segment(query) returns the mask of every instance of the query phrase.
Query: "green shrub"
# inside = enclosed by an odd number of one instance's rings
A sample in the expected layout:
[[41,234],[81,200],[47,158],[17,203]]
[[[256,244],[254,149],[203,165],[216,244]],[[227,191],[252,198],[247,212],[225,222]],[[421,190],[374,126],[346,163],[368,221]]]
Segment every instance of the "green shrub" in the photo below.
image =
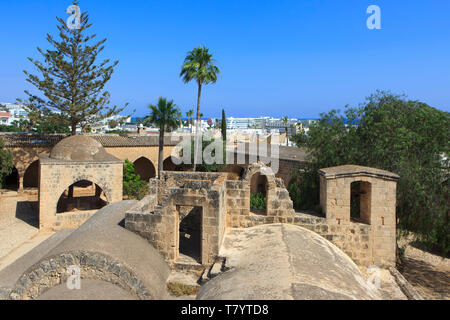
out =
[[250,196],[250,205],[251,209],[256,210],[265,210],[266,208],[266,198],[265,198],[263,193],[259,192],[260,193],[252,194]]
[[135,199],[140,200],[146,196],[149,191],[149,187],[148,182],[141,180],[139,175],[136,175],[133,163],[126,159],[124,164],[123,175],[123,195],[131,199]]
[[12,158],[12,152],[4,148],[4,143],[2,139],[0,137],[0,188],[2,188],[2,183],[4,178],[7,176],[12,173],[14,165],[13,166]]

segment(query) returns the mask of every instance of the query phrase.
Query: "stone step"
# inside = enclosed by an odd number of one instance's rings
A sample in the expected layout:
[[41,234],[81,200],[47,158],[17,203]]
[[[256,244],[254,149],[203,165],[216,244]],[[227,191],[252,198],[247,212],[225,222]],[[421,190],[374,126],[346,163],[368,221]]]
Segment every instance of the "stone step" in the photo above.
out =
[[205,268],[206,267],[198,263],[194,262],[183,261],[177,260],[174,264],[175,269],[181,271],[203,271]]

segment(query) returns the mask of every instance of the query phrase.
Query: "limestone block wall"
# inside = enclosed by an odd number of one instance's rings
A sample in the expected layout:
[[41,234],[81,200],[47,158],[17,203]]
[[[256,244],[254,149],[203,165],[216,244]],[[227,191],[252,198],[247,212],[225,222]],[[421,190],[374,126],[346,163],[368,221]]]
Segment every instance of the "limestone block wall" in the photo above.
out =
[[250,211],[250,194],[252,177],[256,174],[264,173],[267,180],[266,192],[267,202],[266,216],[273,218],[263,219],[269,223],[280,223],[288,221],[294,215],[293,203],[289,196],[282,179],[276,177],[268,171],[266,172],[267,167],[261,164],[255,164],[248,167],[242,180],[232,181],[226,180],[226,187],[227,221],[227,226],[237,228],[248,226],[250,219],[246,217],[253,215]]
[[323,169],[318,172],[321,174],[321,206],[330,225],[348,226],[353,223],[350,216],[351,186],[353,182],[361,182],[362,189],[363,193],[361,197],[361,216],[358,222],[362,222],[370,227],[370,245],[372,252],[372,259],[374,264],[382,266],[391,266],[395,265],[396,253],[396,187],[398,175],[382,170],[358,166],[350,166],[345,166]]
[[[395,215],[397,175],[375,169],[352,166],[325,169],[321,175],[321,202],[325,216],[296,213],[283,180],[269,173],[267,177],[267,214],[254,214],[250,212],[250,190],[251,178],[265,167],[261,163],[248,166],[241,180],[225,180],[225,174],[181,172],[163,173],[161,180],[151,180],[150,185],[150,196],[141,201],[138,208],[127,213],[126,220],[126,228],[139,234],[150,241],[166,258],[169,262],[174,263],[178,259],[179,233],[179,214],[176,206],[199,206],[203,208],[202,227],[202,264],[207,265],[215,261],[226,227],[237,228],[246,228],[263,224],[282,223],[294,224],[306,228],[319,234],[336,245],[354,260],[358,265],[369,266],[374,264],[382,267],[393,266],[396,258]],[[355,181],[361,181],[362,191],[361,219],[357,221],[350,219],[350,184]]]
[[106,162],[102,163],[80,162],[57,161],[46,157],[41,157],[39,173],[40,180],[39,195],[39,224],[41,230],[59,230],[65,226],[61,219],[57,219],[57,204],[60,197],[67,188],[76,182],[83,180],[88,180],[98,185],[103,191],[107,199],[108,203],[114,203],[122,200],[122,185],[123,166],[121,162]]
[[98,211],[99,210],[92,210],[90,211],[85,211],[69,213],[59,214],[56,215],[56,220],[55,225],[56,225],[58,229],[76,229],[78,228]]
[[293,182],[294,179],[299,169],[303,168],[304,166],[304,162],[300,161],[283,159],[279,159],[279,169],[277,173],[276,172],[276,177],[282,179],[286,187],[288,187],[291,182]]

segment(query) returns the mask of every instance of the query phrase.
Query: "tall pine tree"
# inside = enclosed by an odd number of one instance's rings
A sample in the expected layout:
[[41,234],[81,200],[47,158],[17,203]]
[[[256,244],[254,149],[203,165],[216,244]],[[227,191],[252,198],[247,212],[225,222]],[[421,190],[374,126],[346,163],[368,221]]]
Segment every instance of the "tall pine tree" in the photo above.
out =
[[[47,40],[53,48],[45,51],[38,47],[39,52],[43,57],[43,62],[28,58],[40,72],[40,76],[24,71],[28,82],[35,86],[44,96],[41,96],[25,91],[29,99],[24,103],[32,114],[37,115],[38,121],[44,121],[54,111],[59,111],[61,115],[60,120],[62,125],[70,126],[72,135],[76,134],[77,127],[82,129],[99,121],[122,112],[127,105],[122,108],[110,107],[110,93],[104,90],[105,85],[110,79],[118,61],[112,62],[108,59],[96,65],[97,56],[104,50],[105,39],[93,44],[89,43],[97,36],[93,34],[88,34],[87,30],[91,27],[88,14],[83,12],[80,18],[80,29],[70,29],[62,18],[58,18],[59,40],[47,33]],[[73,3],[78,7],[78,2]]]

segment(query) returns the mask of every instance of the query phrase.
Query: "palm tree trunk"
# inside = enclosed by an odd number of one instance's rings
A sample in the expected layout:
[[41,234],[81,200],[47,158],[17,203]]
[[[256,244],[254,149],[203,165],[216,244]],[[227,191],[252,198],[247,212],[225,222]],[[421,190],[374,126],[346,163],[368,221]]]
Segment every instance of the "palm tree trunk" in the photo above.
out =
[[289,143],[288,139],[289,135],[289,128],[286,126],[285,130],[286,128],[286,146],[289,146],[288,141]]
[[202,86],[200,82],[198,82],[198,90],[197,109],[197,113],[196,132],[195,138],[194,155],[194,164],[193,171],[196,171],[196,167],[199,149],[199,137],[200,139],[199,130],[199,122],[200,112],[201,94]]
[[72,122],[71,125],[71,133],[72,135],[76,135],[76,127],[78,125],[74,122]]
[[164,123],[162,123],[160,129],[159,142],[159,146],[158,165],[158,179],[161,179],[161,172],[163,168],[163,160],[164,142],[164,135],[165,127]]

